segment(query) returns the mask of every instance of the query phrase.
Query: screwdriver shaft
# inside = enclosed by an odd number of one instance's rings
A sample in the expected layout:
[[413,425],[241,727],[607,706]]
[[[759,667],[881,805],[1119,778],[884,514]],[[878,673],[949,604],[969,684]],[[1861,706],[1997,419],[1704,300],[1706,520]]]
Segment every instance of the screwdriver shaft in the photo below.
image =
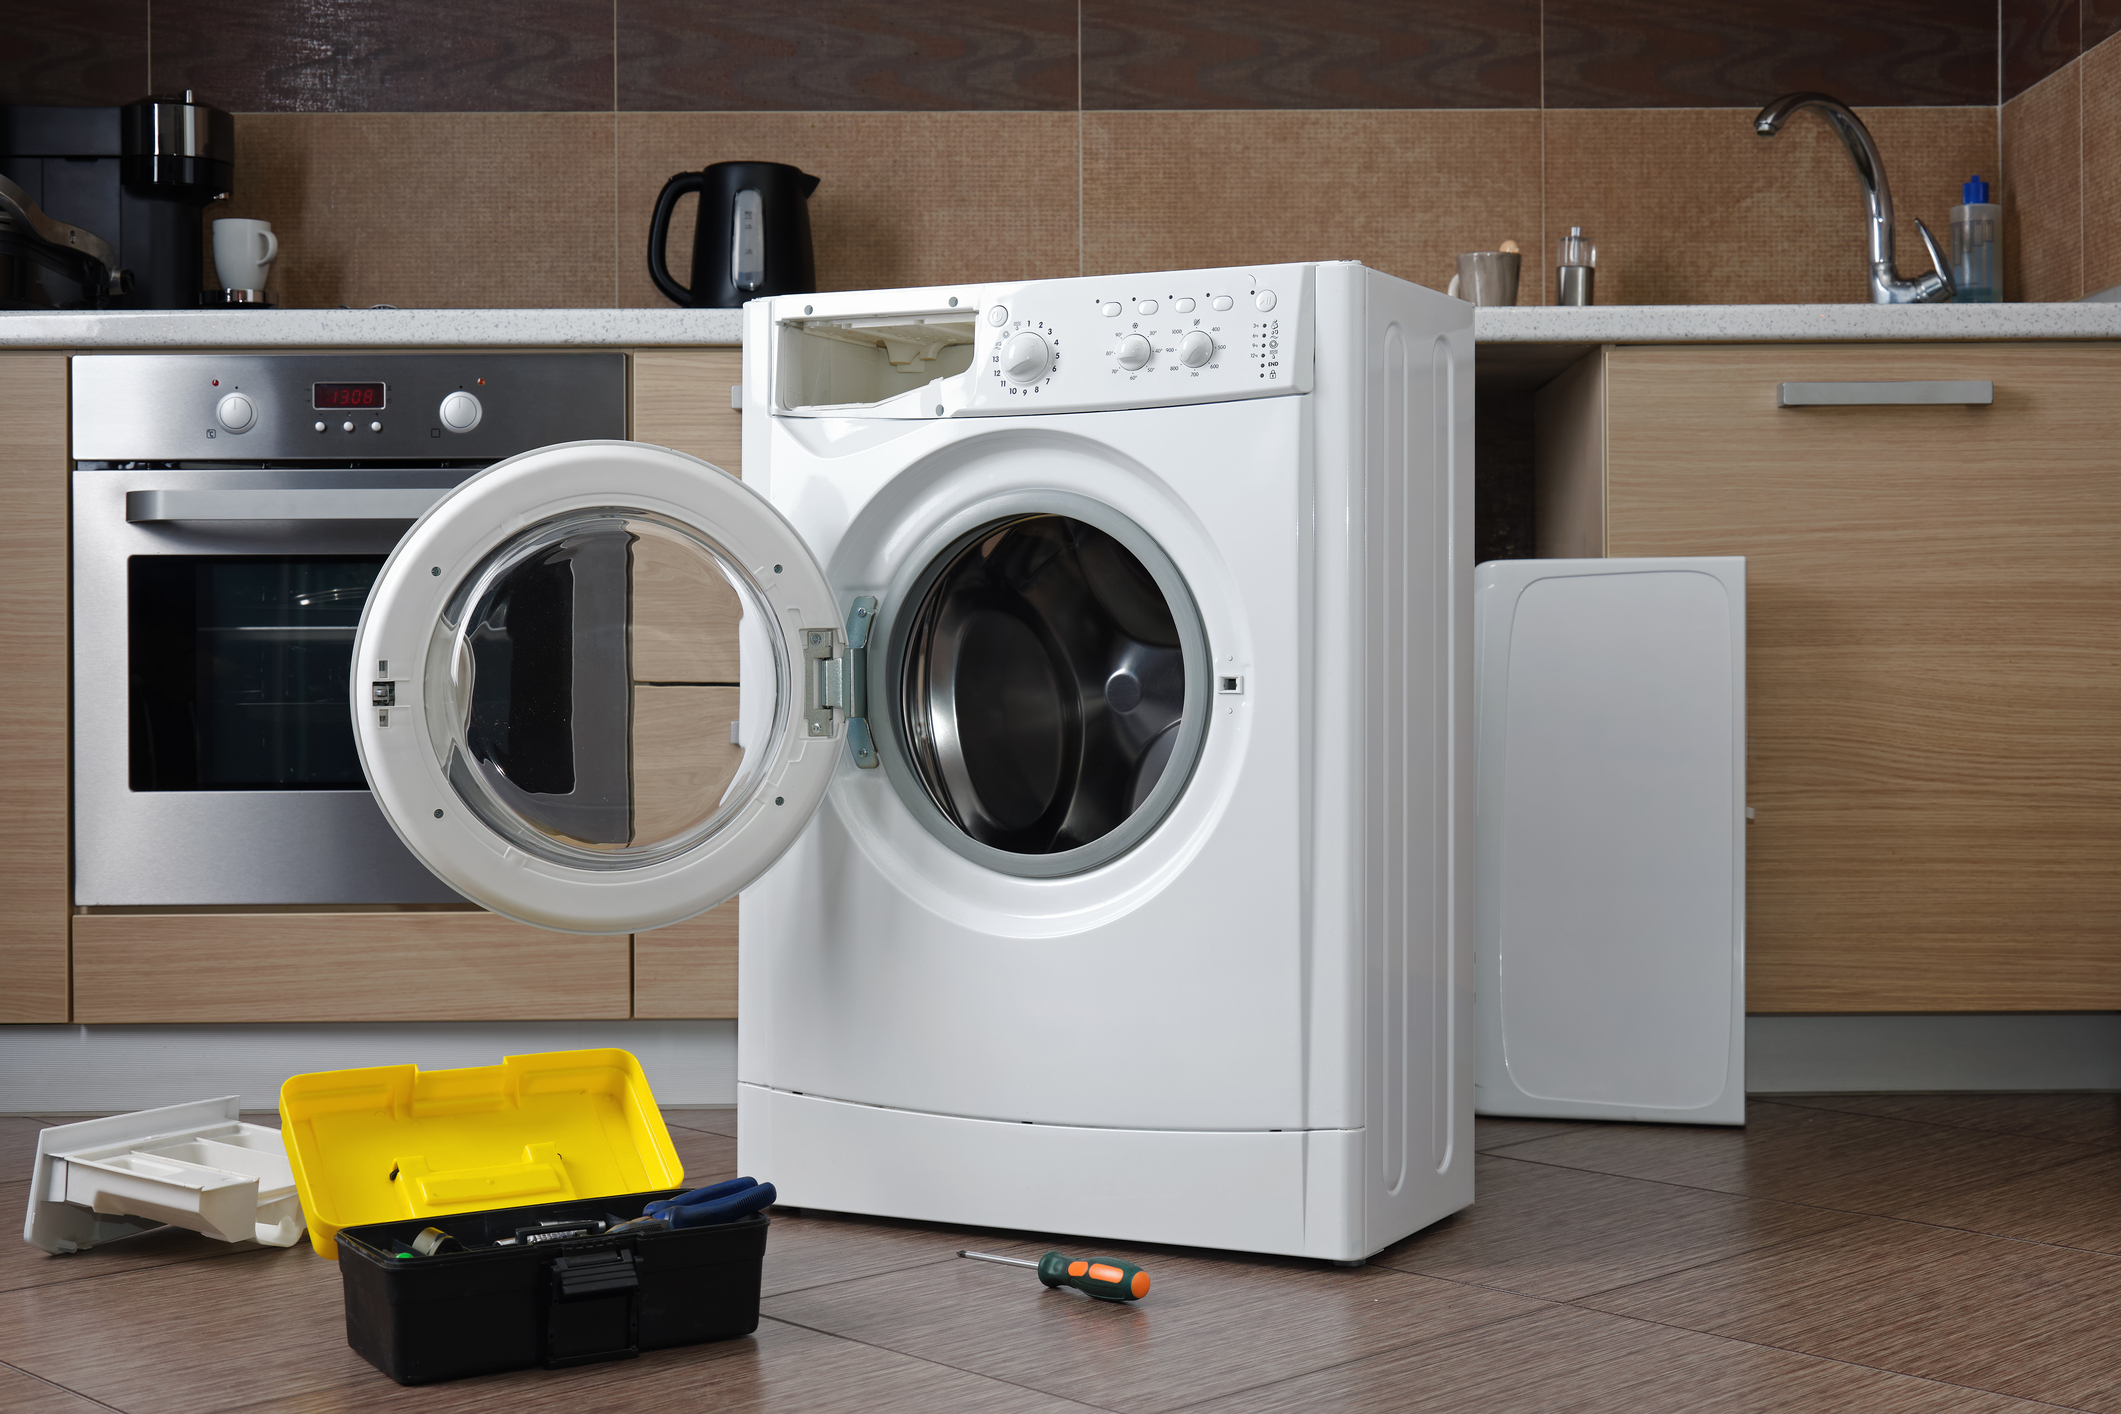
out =
[[961,1249],[956,1252],[959,1257],[1029,1268],[1036,1270],[1039,1266],[1039,1262]]

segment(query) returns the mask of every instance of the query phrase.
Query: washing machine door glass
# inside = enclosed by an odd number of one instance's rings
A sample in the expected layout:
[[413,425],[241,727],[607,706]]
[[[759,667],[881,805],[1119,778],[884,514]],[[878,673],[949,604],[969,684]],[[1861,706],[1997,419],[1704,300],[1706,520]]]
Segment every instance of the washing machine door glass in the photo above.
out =
[[1077,873],[1118,857],[1151,832],[1188,783],[1206,731],[1210,665],[1204,629],[1187,585],[1170,558],[1144,531],[1108,508],[1084,502],[1070,511],[1012,516],[977,528],[939,555],[906,599],[912,613],[893,634],[900,747],[920,789],[913,802],[932,830],[962,853],[1004,872],[1038,877]]
[[792,526],[739,480],[688,455],[632,442],[591,442],[541,449],[496,465],[458,486],[411,529],[379,573],[356,636],[353,713],[362,766],[380,806],[413,853],[460,893],[494,910],[540,926],[582,932],[637,931],[679,921],[726,900],[784,853],[822,800],[845,723],[817,694],[842,640],[825,576]]

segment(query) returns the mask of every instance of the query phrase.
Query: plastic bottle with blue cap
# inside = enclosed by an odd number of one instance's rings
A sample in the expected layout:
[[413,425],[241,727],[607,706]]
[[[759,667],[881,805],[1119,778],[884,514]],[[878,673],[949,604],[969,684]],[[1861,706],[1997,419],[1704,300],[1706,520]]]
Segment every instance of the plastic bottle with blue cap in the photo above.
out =
[[1950,222],[1951,261],[1955,303],[1985,303],[2002,301],[2000,205],[1990,201],[1990,187],[1977,173],[1963,184],[1963,204],[1952,207]]

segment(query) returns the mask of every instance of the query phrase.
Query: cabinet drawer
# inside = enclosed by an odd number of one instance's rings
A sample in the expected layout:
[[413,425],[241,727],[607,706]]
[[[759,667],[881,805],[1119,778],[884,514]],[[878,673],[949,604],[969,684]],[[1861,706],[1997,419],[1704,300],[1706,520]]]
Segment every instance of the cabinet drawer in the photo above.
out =
[[[2077,1010],[2121,1007],[2121,603],[2121,349],[2112,345],[1960,345],[1617,348],[1606,359],[1606,552],[1612,555],[1743,555],[1748,559],[1749,803],[1748,1007],[1755,1011]],[[1993,381],[1993,404],[1778,406],[1783,382]]]
[[582,936],[542,930],[482,911],[393,913],[90,914],[73,919],[74,1020],[81,1023],[583,1019],[620,1019],[630,1015],[629,936]]

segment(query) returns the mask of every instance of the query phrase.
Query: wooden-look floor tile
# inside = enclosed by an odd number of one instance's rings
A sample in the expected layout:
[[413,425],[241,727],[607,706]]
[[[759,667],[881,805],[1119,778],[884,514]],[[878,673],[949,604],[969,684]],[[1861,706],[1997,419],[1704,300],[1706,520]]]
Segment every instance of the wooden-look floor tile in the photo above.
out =
[[664,1107],[663,1114],[667,1125],[736,1137],[737,1131],[736,1111],[734,1106],[688,1108]]
[[688,1187],[702,1186],[736,1176],[736,1142],[733,1137],[696,1130],[672,1127],[668,1132],[685,1168],[685,1182]]
[[12,1414],[92,1414],[105,1407],[81,1396],[4,1364],[0,1364],[0,1409]]
[[1989,1187],[1957,1192],[1915,1207],[1902,1214],[1905,1218],[1988,1234],[2121,1255],[2121,1153],[2109,1152]]
[[768,1319],[749,1338],[647,1353],[638,1358],[561,1370],[530,1369],[442,1384],[403,1388],[362,1364],[362,1374],[337,1384],[239,1406],[247,1414],[588,1414],[687,1414],[698,1409],[730,1414],[1046,1414],[1086,1409],[1078,1403]]
[[943,1262],[956,1262],[955,1250],[965,1248],[1034,1257],[1045,1248],[1031,1246],[1016,1235],[998,1235],[986,1230],[959,1229],[834,1214],[774,1211],[761,1288],[769,1296]]
[[1152,1275],[1153,1289],[1141,1303],[1100,1303],[1070,1290],[1044,1290],[1029,1271],[959,1260],[768,1298],[764,1310],[776,1318],[1112,1409],[1151,1411],[1226,1397],[1254,1385],[1373,1355],[1410,1341],[1511,1317],[1538,1308],[1523,1298],[1370,1266],[1349,1271],[1274,1259],[1220,1258],[1098,1244],[1096,1253],[1138,1261]]
[[1584,1299],[1589,1307],[1906,1374],[2089,1410],[2121,1411],[2121,1258],[1903,1222],[1869,1219],[1828,1233]]
[[1894,1214],[1955,1190],[1988,1186],[2085,1156],[2084,1146],[1756,1101],[1749,1104],[1744,1129],[1708,1129],[1678,1126],[1597,1125],[1495,1151],[1512,1158],[1862,1213]]
[[2121,1147],[2121,1094],[2098,1093],[2015,1094],[1929,1093],[1925,1094],[1844,1094],[1776,1096],[1775,1103],[1882,1116],[1931,1124],[2104,1147]]
[[1379,1254],[1373,1261],[1393,1268],[1562,1301],[1859,1221],[1852,1215],[1483,1155],[1476,1166],[1476,1202],[1469,1208]]
[[1555,1121],[1507,1118],[1475,1117],[1475,1150],[1482,1152],[1529,1140],[1567,1132],[1579,1125]]
[[1212,1403],[1227,1414],[1389,1414],[1418,1409],[1425,1414],[1520,1414],[1524,1411],[1567,1411],[1571,1414],[1689,1414],[1700,1410],[1787,1411],[1794,1414],[1831,1410],[1884,1414],[2027,1414],[2045,1406],[1785,1351],[1568,1308],[1556,1308],[1393,1351]]

